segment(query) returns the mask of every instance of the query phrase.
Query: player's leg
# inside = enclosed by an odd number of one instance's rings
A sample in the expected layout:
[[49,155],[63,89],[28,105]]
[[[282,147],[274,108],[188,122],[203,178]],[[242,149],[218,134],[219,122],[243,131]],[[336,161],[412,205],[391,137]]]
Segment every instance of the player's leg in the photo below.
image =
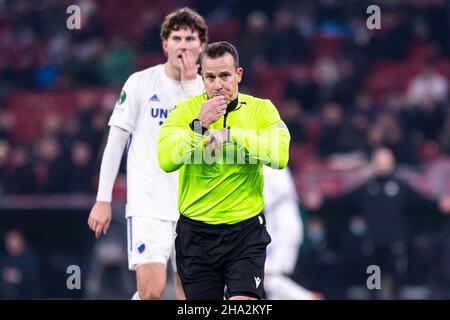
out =
[[[174,282],[177,300],[186,300],[186,298],[179,274],[177,271],[176,259],[175,244],[175,237],[174,235],[173,246],[171,253],[171,256],[172,268],[174,272]],[[173,222],[172,227],[173,225],[173,231],[175,236],[176,228],[176,222]]]
[[175,282],[176,296],[178,300],[186,300],[186,296],[183,289],[180,277],[177,271],[176,273],[175,271],[174,276]]
[[321,297],[318,293],[307,290],[287,276],[293,273],[302,241],[303,233],[303,225],[295,201],[291,203],[287,201],[280,204],[267,215],[267,228],[272,238],[272,242],[267,249],[267,257],[265,265],[266,276],[265,281],[265,287],[268,299],[297,300],[315,300]]
[[165,291],[167,272],[167,262],[171,253],[174,235],[172,226],[173,222],[148,217],[136,216],[128,218],[128,247],[129,269],[136,271],[136,276],[138,292],[133,298],[145,300],[150,299],[160,299]]
[[217,243],[221,243],[221,237],[218,230],[205,227],[202,223],[192,221],[184,217],[180,217],[176,227],[178,235],[175,240],[176,258],[176,264],[184,292],[187,300],[222,300],[224,291],[225,284],[222,273],[218,265],[219,260],[217,254],[211,249],[217,247]]
[[[252,300],[265,298],[264,283],[264,266],[266,258],[266,249],[271,240],[270,236],[266,230],[264,214],[260,214],[254,218],[232,227],[232,231],[235,235],[229,239],[229,261],[225,267],[224,270],[226,284],[229,292],[230,300]],[[237,232],[240,235],[236,236]]]
[[166,285],[166,264],[160,263],[147,263],[136,266],[136,275],[137,285],[139,297],[142,300],[157,300],[161,299],[165,289]]

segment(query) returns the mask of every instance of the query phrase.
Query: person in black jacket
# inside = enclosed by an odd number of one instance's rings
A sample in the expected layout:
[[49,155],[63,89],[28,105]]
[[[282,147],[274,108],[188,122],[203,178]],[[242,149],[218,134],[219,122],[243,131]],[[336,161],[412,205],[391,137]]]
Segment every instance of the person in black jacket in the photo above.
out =
[[4,256],[0,256],[0,299],[35,299],[40,297],[40,275],[39,260],[33,249],[29,247],[22,232],[13,228],[5,234],[4,241],[6,251]]
[[383,290],[379,293],[386,298],[392,298],[395,288],[395,275],[401,273],[405,260],[407,242],[412,221],[415,213],[421,219],[431,219],[436,217],[438,212],[449,214],[450,210],[450,196],[444,196],[438,201],[428,198],[416,191],[396,176],[395,171],[395,159],[391,149],[380,147],[374,150],[372,157],[372,165],[374,176],[359,187],[349,192],[334,198],[324,199],[311,208],[316,210],[325,217],[329,219],[335,219],[337,215],[332,214],[336,212],[342,212],[347,217],[359,214],[363,216],[367,223],[366,239],[371,245],[371,263],[380,266],[382,278],[381,285]]

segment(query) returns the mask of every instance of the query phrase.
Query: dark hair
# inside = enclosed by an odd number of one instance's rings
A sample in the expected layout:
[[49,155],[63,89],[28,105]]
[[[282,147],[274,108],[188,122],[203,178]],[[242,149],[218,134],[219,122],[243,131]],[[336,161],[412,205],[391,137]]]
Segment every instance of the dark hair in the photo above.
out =
[[175,11],[167,15],[164,20],[161,26],[160,36],[162,40],[167,40],[169,36],[172,31],[177,31],[185,27],[190,28],[193,32],[197,31],[200,39],[201,43],[207,43],[208,39],[208,28],[204,19],[204,18],[195,11],[187,7],[180,9]]
[[239,59],[237,49],[231,44],[225,41],[221,41],[219,42],[215,42],[207,45],[201,55],[201,61],[203,61],[203,58],[206,56],[210,58],[217,58],[221,57],[227,53],[228,53],[233,57],[234,61],[234,65],[236,69],[239,67]]

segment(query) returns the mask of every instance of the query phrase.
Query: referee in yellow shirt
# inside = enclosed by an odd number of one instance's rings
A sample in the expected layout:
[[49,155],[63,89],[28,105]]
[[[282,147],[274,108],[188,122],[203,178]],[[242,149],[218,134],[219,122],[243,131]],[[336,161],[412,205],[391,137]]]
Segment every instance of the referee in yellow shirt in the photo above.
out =
[[206,93],[178,103],[160,129],[158,141],[158,157],[161,168],[168,173],[179,169],[179,194],[178,207],[181,214],[177,224],[175,245],[177,266],[187,299],[222,299],[225,285],[228,289],[230,299],[261,299],[264,295],[264,268],[267,246],[271,240],[265,226],[263,191],[263,164],[278,169],[284,168],[288,163],[290,135],[271,101],[239,93],[238,88],[244,70],[239,66],[238,53],[234,46],[224,41],[208,44],[202,55],[202,74]]

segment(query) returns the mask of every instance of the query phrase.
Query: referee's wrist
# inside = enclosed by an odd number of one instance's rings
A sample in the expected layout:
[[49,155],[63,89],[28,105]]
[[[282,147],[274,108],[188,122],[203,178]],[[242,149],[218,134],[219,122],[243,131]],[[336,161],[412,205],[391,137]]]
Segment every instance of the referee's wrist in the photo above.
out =
[[208,129],[204,127],[204,125],[202,121],[200,119],[196,118],[197,119],[192,120],[190,124],[189,125],[190,127],[193,131],[202,135],[206,134],[205,133]]

